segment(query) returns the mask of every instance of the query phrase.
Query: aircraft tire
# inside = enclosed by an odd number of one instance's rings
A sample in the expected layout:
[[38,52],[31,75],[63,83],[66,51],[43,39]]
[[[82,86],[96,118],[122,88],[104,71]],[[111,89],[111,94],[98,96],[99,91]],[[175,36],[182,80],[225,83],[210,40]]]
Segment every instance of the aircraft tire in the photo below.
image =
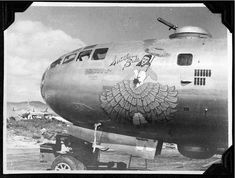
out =
[[55,160],[53,162],[51,166],[52,171],[53,170],[60,171],[79,170],[86,170],[86,168],[84,164],[72,156],[68,155],[61,155],[57,156]]
[[213,150],[213,149],[208,148],[204,147],[196,146],[180,145],[177,145],[179,153],[186,157],[194,159],[207,159],[212,157],[215,153]]

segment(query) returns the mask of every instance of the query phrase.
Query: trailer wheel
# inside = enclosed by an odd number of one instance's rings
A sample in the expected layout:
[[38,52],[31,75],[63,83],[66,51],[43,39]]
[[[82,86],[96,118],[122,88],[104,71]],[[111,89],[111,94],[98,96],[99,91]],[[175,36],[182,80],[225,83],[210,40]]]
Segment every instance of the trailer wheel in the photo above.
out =
[[51,166],[52,171],[53,170],[60,171],[77,170],[86,170],[86,168],[84,164],[75,158],[71,156],[67,155],[61,155],[57,157],[56,158],[53,162]]

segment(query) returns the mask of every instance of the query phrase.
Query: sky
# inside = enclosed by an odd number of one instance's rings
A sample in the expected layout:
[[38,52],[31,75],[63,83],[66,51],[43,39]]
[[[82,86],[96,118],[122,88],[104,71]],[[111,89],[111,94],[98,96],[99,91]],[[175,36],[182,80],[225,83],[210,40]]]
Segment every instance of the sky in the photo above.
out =
[[[200,7],[162,7],[155,7],[156,4],[150,5],[137,5],[133,4],[127,5],[118,4],[119,6],[112,4],[104,6],[84,5],[72,2],[73,6],[54,6],[59,3],[49,3],[47,7],[43,2],[39,7],[34,2],[24,13],[15,13],[15,21],[4,33],[5,84],[6,91],[5,96],[7,101],[15,102],[32,100],[43,101],[40,92],[40,81],[43,73],[50,64],[52,62],[62,55],[68,52],[86,45],[119,41],[141,40],[153,38],[158,39],[167,38],[174,31],[169,31],[167,27],[156,20],[159,16],[180,27],[185,26],[198,26],[207,30],[212,34],[213,38],[226,38],[227,33],[227,29],[221,22],[220,14],[214,14],[201,4]],[[174,6],[174,4],[169,5]]]

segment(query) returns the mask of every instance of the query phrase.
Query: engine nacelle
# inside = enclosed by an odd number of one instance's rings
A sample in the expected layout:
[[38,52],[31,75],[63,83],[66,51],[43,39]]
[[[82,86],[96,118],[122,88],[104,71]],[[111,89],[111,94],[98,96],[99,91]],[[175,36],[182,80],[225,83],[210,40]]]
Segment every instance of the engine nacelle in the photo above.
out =
[[211,157],[216,153],[216,149],[209,147],[194,145],[179,144],[177,145],[178,149],[178,150],[183,156],[188,157],[194,159],[207,159]]

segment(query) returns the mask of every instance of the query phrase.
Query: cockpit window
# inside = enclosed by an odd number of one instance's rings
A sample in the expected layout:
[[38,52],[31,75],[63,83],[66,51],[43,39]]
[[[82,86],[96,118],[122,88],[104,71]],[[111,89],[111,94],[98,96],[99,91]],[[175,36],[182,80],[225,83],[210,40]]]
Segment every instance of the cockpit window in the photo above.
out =
[[53,62],[50,66],[50,68],[53,68],[57,66],[58,64],[59,66],[62,60],[62,58],[59,58],[59,59]]
[[103,60],[105,57],[107,53],[108,49],[109,48],[99,48],[101,49],[96,49],[92,57],[92,60]]
[[90,53],[91,55],[92,50],[88,50],[84,51],[80,52],[80,53],[77,58],[76,61],[79,61],[77,60],[81,61],[85,61],[89,59],[90,57]]
[[63,63],[63,64],[68,63],[74,60],[76,56],[76,53],[72,54],[71,54],[65,57]]
[[193,55],[189,53],[183,53],[178,55],[177,64],[181,66],[188,66],[192,64]]

